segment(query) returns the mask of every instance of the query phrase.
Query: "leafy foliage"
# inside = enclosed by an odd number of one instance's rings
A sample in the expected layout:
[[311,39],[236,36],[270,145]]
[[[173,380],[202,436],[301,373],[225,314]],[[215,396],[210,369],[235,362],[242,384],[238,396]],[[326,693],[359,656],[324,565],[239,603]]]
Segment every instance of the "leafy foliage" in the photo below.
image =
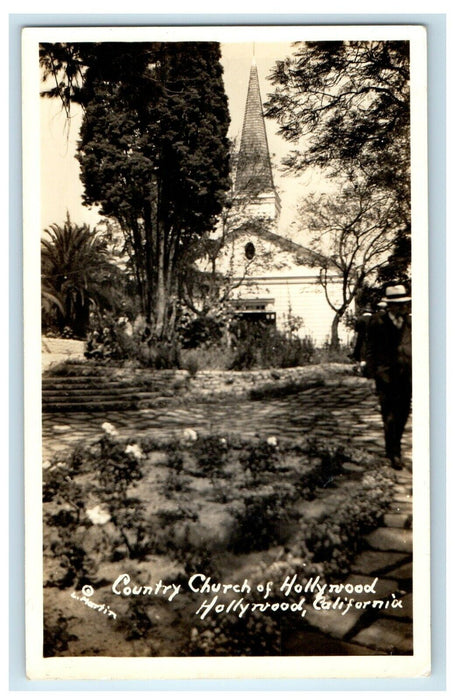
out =
[[[47,495],[45,511],[45,556],[53,561],[54,573],[48,584],[62,588],[97,581],[104,563],[129,557],[131,570],[142,568],[133,559],[162,554],[177,564],[174,574],[164,580],[185,585],[189,577],[199,570],[221,581],[227,565],[233,574],[232,557],[250,552],[264,552],[253,559],[248,579],[259,603],[264,597],[254,592],[259,582],[270,581],[276,584],[270,602],[284,600],[276,585],[289,575],[320,576],[322,581],[340,581],[340,576],[348,573],[350,562],[358,551],[366,532],[377,526],[392,497],[394,483],[384,470],[372,467],[365,452],[339,441],[280,442],[280,453],[289,460],[286,480],[275,470],[276,462],[268,452],[268,447],[277,453],[274,439],[266,442],[233,436],[212,435],[189,442],[148,440],[140,445],[125,445],[111,424],[104,424],[105,437],[90,445],[82,445],[62,461],[56,456],[43,472]],[[183,493],[161,481],[158,494],[164,497],[163,507],[145,516],[142,505],[148,505],[151,493],[136,488],[137,499],[128,490],[139,485],[144,468],[142,458],[148,450],[157,452],[160,466],[167,465],[169,473],[180,479],[199,456],[211,452],[211,464],[228,465],[223,483],[230,520],[223,544],[194,536],[194,530],[200,530],[199,504],[193,497],[193,488],[188,479]],[[183,635],[179,647],[180,655],[212,655],[281,654],[281,636],[286,631],[286,616],[277,611],[253,613],[240,620],[235,616],[214,616],[198,622],[185,643]],[[321,459],[321,470],[339,471],[345,459],[355,460],[368,467],[359,480],[342,483],[336,496],[320,514],[305,513],[306,498],[298,486],[297,476],[306,470],[315,489],[322,489],[319,472],[308,470],[309,460]],[[128,602],[128,610],[117,623],[126,640],[140,640],[147,645],[155,638],[158,617],[149,601],[132,596]],[[69,633],[68,618],[59,610],[47,609],[46,614],[46,655],[64,655],[74,638]],[[248,490],[247,482],[232,478],[239,453],[254,455],[258,476],[268,468],[274,481]],[[83,500],[77,510],[73,504],[80,488]],[[89,503],[103,502],[102,509],[88,508]],[[178,615],[188,630],[187,619],[179,608]],[[150,654],[157,655],[161,652],[152,644]],[[153,520],[153,533],[147,526]],[[146,469],[154,468],[151,460]]]
[[106,241],[96,229],[92,229],[87,225],[72,224],[69,214],[63,226],[53,224],[45,231],[46,235],[41,241],[42,301],[43,309],[50,323],[54,317],[58,327],[61,331],[68,326],[77,337],[84,337],[89,324],[90,310],[112,308],[120,304],[121,273],[118,267],[111,261]]
[[260,323],[250,323],[240,320],[231,328],[234,339],[233,343],[235,354],[229,367],[233,370],[245,370],[257,368],[268,368],[273,367],[280,368],[301,366],[310,363],[315,349],[311,338],[307,337],[301,338],[294,334],[279,331],[272,325]]
[[[290,153],[285,162],[289,170],[298,171],[315,166],[332,176],[349,175],[361,180],[368,191],[384,191],[395,198],[395,206],[399,223],[399,231],[394,231],[398,241],[410,234],[410,106],[409,41],[334,41],[298,43],[294,55],[276,63],[271,78],[276,88],[266,105],[266,115],[277,120],[283,137],[299,147]],[[402,255],[393,256],[394,278],[406,274],[410,253],[401,246]]]
[[217,435],[207,435],[209,436],[199,438],[192,447],[192,451],[196,458],[198,466],[202,474],[211,474],[219,472],[226,462],[228,455],[226,440]]
[[240,507],[234,509],[235,523],[230,536],[229,547],[234,553],[246,553],[257,550],[261,551],[275,545],[284,543],[289,536],[289,526],[293,517],[286,503],[286,498],[279,492],[255,493],[245,497]]
[[343,41],[338,42],[313,42],[299,43],[293,56],[277,63],[271,77],[276,89],[266,105],[266,115],[278,120],[281,134],[290,142],[297,143],[301,137],[309,137],[308,147],[301,151],[294,151],[287,160],[288,167],[298,170],[313,165],[344,172],[346,165],[358,165],[376,185],[390,189],[400,188],[400,195],[409,194],[409,130],[410,126],[409,41]]
[[[299,206],[300,220],[305,223],[311,236],[309,265],[319,268],[319,281],[323,289],[328,304],[334,313],[331,334],[331,344],[333,348],[339,345],[338,324],[351,304],[361,293],[365,285],[376,281],[384,267],[390,264],[390,251],[398,237],[402,238],[404,234],[403,226],[400,227],[401,205],[392,191],[379,189],[371,184],[350,179],[344,182],[340,191],[335,194],[309,195]],[[341,285],[333,286],[332,279],[335,274],[341,279]]]
[[81,98],[85,108],[78,153],[87,204],[98,204],[103,214],[117,220],[125,236],[126,248],[133,267],[144,314],[151,322],[153,334],[160,339],[172,333],[179,274],[185,268],[193,243],[213,227],[224,203],[224,193],[229,184],[228,119],[227,102],[222,81],[218,44],[208,42],[177,44],[103,44],[95,46],[87,64]]
[[248,469],[255,480],[260,478],[263,473],[269,471],[274,471],[278,458],[278,451],[275,442],[261,441],[256,445],[254,445],[245,452],[241,454],[239,460],[244,469]]
[[77,636],[70,632],[70,627],[71,619],[60,609],[52,610],[51,616],[45,616],[43,634],[43,654],[44,658],[56,656],[68,650],[70,642],[79,640]]

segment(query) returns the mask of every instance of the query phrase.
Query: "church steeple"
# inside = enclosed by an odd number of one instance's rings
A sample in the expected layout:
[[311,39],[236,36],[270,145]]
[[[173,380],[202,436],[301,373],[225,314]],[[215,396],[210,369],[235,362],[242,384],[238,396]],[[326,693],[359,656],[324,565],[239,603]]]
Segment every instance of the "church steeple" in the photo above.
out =
[[271,163],[261,99],[257,66],[254,55],[250,72],[248,90],[235,181],[235,191],[237,196],[241,198],[246,197],[253,198],[257,205],[264,204],[264,212],[270,219],[275,219],[279,216],[280,206],[279,198],[274,186]]

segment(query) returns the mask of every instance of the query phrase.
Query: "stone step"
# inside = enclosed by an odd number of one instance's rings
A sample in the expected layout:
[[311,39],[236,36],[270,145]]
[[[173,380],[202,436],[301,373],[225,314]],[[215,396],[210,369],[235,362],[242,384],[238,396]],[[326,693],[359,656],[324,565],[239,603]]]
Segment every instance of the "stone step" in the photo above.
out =
[[412,551],[412,531],[399,528],[384,527],[376,529],[365,537],[365,540],[368,546],[374,549],[382,551],[393,551],[411,553]]
[[109,376],[106,375],[102,376],[90,376],[68,377],[47,377],[42,379],[42,387],[55,386],[65,386],[72,385],[77,386],[107,384],[105,385],[116,384],[121,385],[130,384],[139,385],[144,383],[158,385],[168,383],[169,379],[165,380],[153,377],[143,376],[120,377],[116,375]]
[[138,398],[142,399],[153,398],[162,394],[151,390],[142,391],[129,387],[125,388],[105,388],[99,391],[89,390],[78,390],[52,391],[42,392],[43,400],[49,401],[58,400],[66,401],[67,400],[79,400],[82,402],[85,400],[90,401],[94,399],[105,398]]
[[404,564],[409,557],[406,553],[373,550],[369,549],[359,553],[351,566],[351,572],[366,575],[374,575],[372,574],[384,575],[384,573]]
[[118,387],[118,388],[129,387],[145,388],[148,390],[160,390],[171,385],[174,381],[171,379],[162,379],[134,377],[126,379],[115,377],[80,377],[76,378],[47,378],[42,384],[42,391],[57,390],[64,390],[69,388],[77,390],[79,389],[96,390],[103,388]]
[[128,401],[114,400],[107,400],[95,402],[94,401],[83,403],[72,402],[66,403],[58,402],[43,404],[43,412],[50,413],[89,412],[108,411],[118,411],[136,409],[137,407],[137,402],[133,400]]
[[397,528],[410,529],[412,525],[412,513],[388,513],[383,517],[384,523],[387,527]]
[[42,382],[42,389],[57,387],[62,388],[69,386],[80,387],[88,386],[87,387],[116,385],[121,386],[126,384],[141,383],[130,381],[126,382],[114,377],[76,377],[71,377],[69,378],[48,378]]
[[375,648],[388,654],[410,654],[413,650],[413,625],[408,622],[402,622],[401,620],[381,619],[375,622],[370,626],[362,630],[350,641],[360,645],[365,645],[371,648]]

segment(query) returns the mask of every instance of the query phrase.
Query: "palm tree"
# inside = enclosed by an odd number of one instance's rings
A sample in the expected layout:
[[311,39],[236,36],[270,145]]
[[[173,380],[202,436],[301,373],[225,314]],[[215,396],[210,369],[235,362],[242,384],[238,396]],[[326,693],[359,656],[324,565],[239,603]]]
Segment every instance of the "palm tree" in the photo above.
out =
[[63,227],[54,223],[44,232],[48,235],[41,240],[42,309],[45,313],[52,315],[60,331],[66,327],[70,328],[75,336],[84,337],[87,331],[91,309],[96,308],[101,310],[115,308],[119,300],[121,270],[111,261],[106,241],[95,228],[91,229],[87,224],[79,225],[73,224],[68,213]]

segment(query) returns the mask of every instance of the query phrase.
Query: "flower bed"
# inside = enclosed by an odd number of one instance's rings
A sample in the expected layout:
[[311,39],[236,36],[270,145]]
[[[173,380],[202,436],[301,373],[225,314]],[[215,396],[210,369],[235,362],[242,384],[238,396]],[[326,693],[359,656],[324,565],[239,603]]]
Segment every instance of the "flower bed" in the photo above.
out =
[[[57,456],[45,465],[43,484],[44,513],[45,647],[47,655],[111,653],[134,656],[224,654],[255,654],[266,648],[271,654],[279,643],[280,619],[277,615],[252,615],[244,620],[225,616],[221,622],[193,617],[198,596],[189,591],[172,601],[138,596],[112,596],[112,584],[122,572],[143,585],[159,576],[164,585],[187,587],[188,578],[199,572],[218,580],[240,581],[247,577],[252,586],[264,581],[277,581],[297,572],[327,580],[345,575],[366,531],[377,526],[391,498],[392,484],[366,453],[359,454],[339,444],[309,442],[297,444],[271,436],[253,441],[230,435],[199,435],[189,428],[173,441],[144,439],[140,442],[119,439],[115,427],[104,423],[104,437],[89,445],[81,444],[67,456]],[[66,610],[67,597],[88,586],[95,590],[105,610],[115,605],[116,615],[108,635],[99,619],[88,630],[82,605]],[[346,463],[356,462],[365,468],[362,475],[343,469]],[[66,636],[58,638],[57,629],[67,630]],[[68,626],[69,615],[78,621]]]

